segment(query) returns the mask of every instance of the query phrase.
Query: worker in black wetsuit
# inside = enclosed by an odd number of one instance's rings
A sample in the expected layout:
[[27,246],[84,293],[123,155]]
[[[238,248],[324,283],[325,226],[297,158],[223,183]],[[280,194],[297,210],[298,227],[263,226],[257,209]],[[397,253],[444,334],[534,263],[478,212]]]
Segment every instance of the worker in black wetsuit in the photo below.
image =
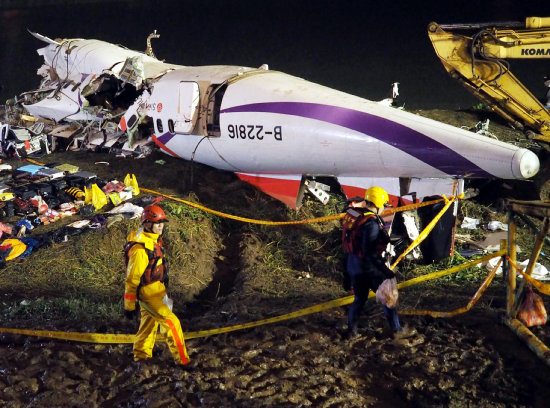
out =
[[[358,322],[359,316],[368,298],[369,290],[375,292],[384,280],[395,277],[394,273],[386,264],[382,255],[389,241],[389,236],[380,217],[389,198],[388,193],[380,187],[372,187],[366,190],[365,199],[360,206],[354,206],[354,210],[363,212],[356,236],[356,246],[348,252],[347,263],[347,271],[349,275],[355,298],[349,309],[348,316],[347,338],[358,334]],[[402,328],[396,308],[390,309],[384,305],[383,309],[393,333],[401,332]]]

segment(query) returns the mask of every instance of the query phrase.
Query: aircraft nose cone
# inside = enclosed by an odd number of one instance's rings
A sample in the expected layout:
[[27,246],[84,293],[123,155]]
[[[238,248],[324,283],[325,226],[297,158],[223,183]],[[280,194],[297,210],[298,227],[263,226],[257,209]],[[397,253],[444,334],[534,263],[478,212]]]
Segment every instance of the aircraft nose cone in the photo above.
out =
[[540,168],[540,163],[539,159],[536,154],[529,150],[525,149],[520,149],[514,156],[514,166],[513,173],[516,178],[528,178],[532,177],[537,174]]

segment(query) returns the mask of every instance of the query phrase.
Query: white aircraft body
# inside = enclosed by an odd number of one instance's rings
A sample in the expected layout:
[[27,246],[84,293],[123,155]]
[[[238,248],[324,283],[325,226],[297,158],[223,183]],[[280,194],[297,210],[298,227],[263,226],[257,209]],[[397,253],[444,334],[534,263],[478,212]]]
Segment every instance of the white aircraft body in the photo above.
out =
[[149,55],[97,40],[70,39],[55,40],[33,34],[49,44],[37,52],[44,57],[44,65],[37,71],[43,78],[40,91],[50,96],[24,105],[30,114],[58,121],[85,120],[103,121],[113,111],[89,102],[108,85],[115,83],[119,90],[113,101],[127,93],[119,127],[131,136],[141,122],[152,123],[151,138],[167,154],[236,173],[241,178],[294,208],[299,204],[305,187],[323,200],[329,199],[323,185],[315,181],[320,177],[336,178],[347,197],[362,195],[366,188],[375,185],[385,188],[394,200],[414,194],[417,198],[452,193],[457,180],[471,178],[527,179],[539,171],[539,159],[531,151],[375,102],[263,67],[212,66],[190,67],[164,63]]

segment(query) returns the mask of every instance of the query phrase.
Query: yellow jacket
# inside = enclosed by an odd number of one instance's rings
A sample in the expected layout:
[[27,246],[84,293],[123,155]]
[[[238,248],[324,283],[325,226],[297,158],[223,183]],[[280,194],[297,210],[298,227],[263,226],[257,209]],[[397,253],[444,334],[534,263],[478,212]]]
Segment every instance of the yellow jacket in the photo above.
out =
[[8,256],[6,257],[6,261],[8,261],[14,259],[18,257],[27,249],[27,245],[18,239],[14,238],[10,238],[3,241],[0,245],[2,246],[6,246],[11,245],[12,249]]
[[[128,256],[128,263],[126,273],[124,301],[124,309],[130,311],[135,310],[138,296],[138,287],[139,289],[139,301],[148,303],[151,298],[162,299],[166,294],[166,288],[163,282],[157,281],[144,285],[140,285],[144,273],[149,264],[149,258],[148,253],[145,249],[153,251],[160,235],[146,232],[141,228],[129,234],[127,238],[127,242],[137,242],[143,245],[133,245],[129,251]],[[163,261],[161,257],[156,265],[161,265]]]

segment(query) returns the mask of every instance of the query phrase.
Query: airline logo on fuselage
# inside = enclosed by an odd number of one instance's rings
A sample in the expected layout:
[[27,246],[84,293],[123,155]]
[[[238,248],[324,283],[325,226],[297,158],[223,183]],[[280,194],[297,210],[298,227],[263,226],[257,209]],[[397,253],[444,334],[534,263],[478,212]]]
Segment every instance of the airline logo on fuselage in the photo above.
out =
[[157,103],[151,103],[145,102],[140,104],[138,109],[141,111],[146,111],[151,112],[151,111],[155,112],[156,111],[160,113],[161,112],[163,108],[163,104],[161,102]]

